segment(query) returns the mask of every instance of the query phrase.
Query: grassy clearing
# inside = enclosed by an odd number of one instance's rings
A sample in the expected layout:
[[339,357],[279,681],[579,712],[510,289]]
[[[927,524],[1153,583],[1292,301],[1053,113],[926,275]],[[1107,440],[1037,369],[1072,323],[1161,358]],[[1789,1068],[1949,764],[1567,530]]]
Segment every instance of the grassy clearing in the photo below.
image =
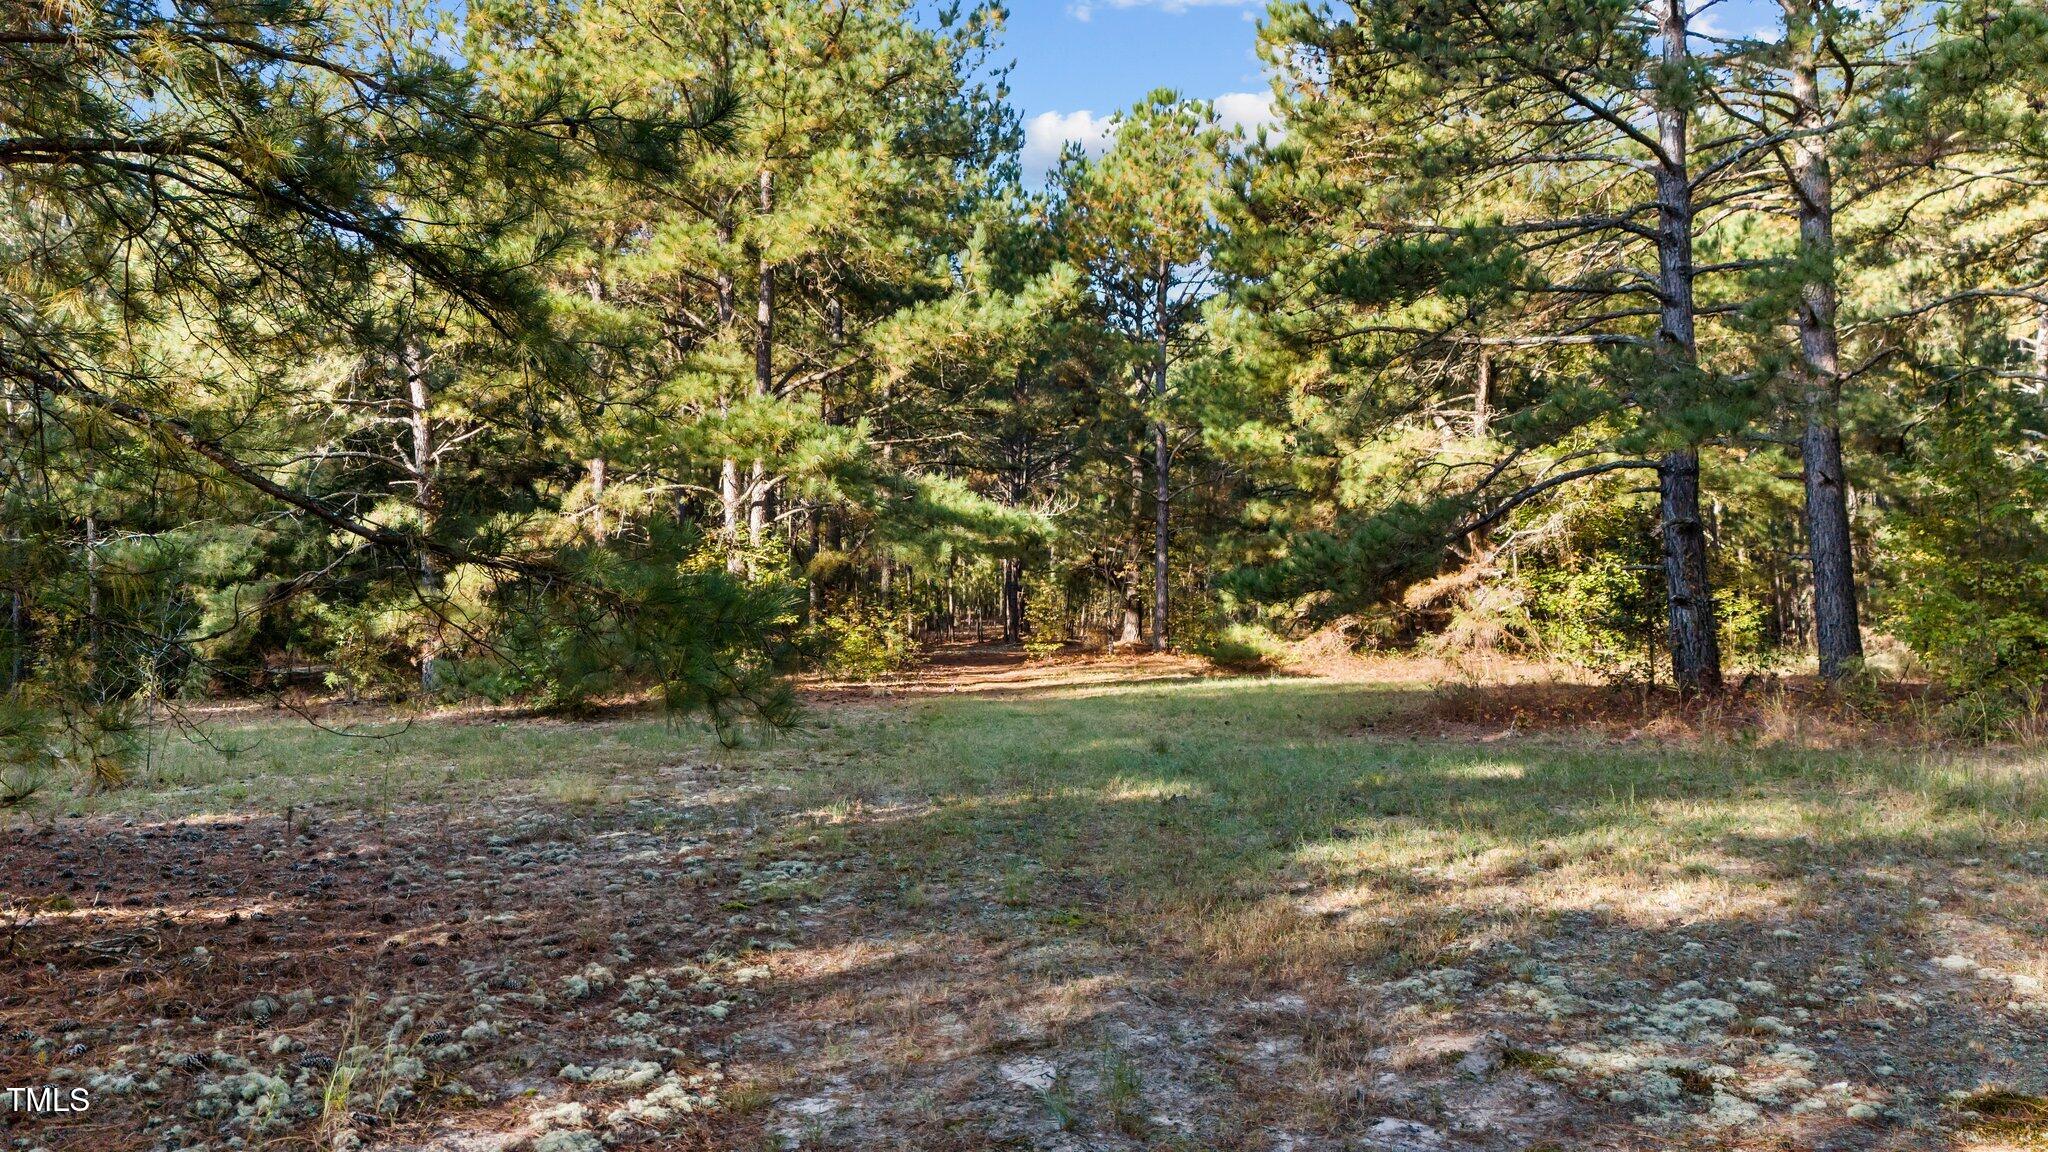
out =
[[[1808,864],[1838,869],[2026,850],[2040,843],[2048,815],[2048,765],[2040,755],[1817,751],[1716,742],[1691,746],[1449,743],[1372,736],[1369,725],[1418,703],[1417,694],[1322,681],[1264,679],[1152,685],[1041,699],[932,703],[888,724],[851,733],[865,752],[799,781],[815,831],[844,839],[846,851],[893,863],[912,885],[978,875],[994,879],[1005,902],[1039,905],[1048,917],[1137,916],[1148,933],[1165,929],[1231,970],[1293,980],[1376,957],[1405,970],[1484,930],[1524,936],[1564,911],[1597,911],[1640,917],[1762,916],[1808,895]],[[1322,916],[1303,916],[1301,891],[1314,890]],[[1653,891],[1662,908],[1641,906]]]
[[593,804],[632,793],[655,771],[686,758],[702,759],[716,745],[700,727],[649,717],[583,722],[454,714],[413,718],[358,717],[312,723],[284,713],[249,711],[197,717],[196,731],[157,732],[127,787],[92,794],[48,786],[17,809],[32,816],[117,814],[166,818],[324,806],[347,810],[387,811],[400,806],[523,793],[558,803]]
[[[79,796],[46,789],[21,811],[169,816],[321,806],[379,809],[516,793],[578,807],[661,790],[661,770],[691,764],[749,771],[758,794],[779,786],[804,814],[784,836],[818,841],[900,873],[902,900],[914,904],[924,886],[972,876],[991,881],[997,899],[1073,925],[1129,915],[1186,927],[1191,944],[1270,976],[1300,975],[1301,949],[1354,953],[1374,935],[1297,922],[1300,890],[1315,888],[1329,914],[1356,900],[1414,914],[1397,934],[1410,962],[1487,921],[1598,907],[1656,887],[1682,908],[1797,900],[1781,880],[1810,862],[1837,866],[2027,850],[2048,832],[2048,755],[2008,752],[1819,751],[1729,742],[1669,746],[1549,741],[1461,743],[1374,734],[1387,718],[1422,705],[1426,691],[1317,679],[1264,678],[1148,683],[1006,699],[932,699],[899,705],[835,704],[813,710],[801,732],[722,750],[700,729],[648,717],[589,722],[460,717],[315,728],[293,717],[237,715],[207,724],[203,743],[172,735],[158,741],[147,776],[124,790]],[[1508,909],[1477,909],[1459,897],[1507,886],[1543,897]]]
[[[1570,737],[1427,738],[1410,721],[1441,699],[1414,683],[1301,678],[1159,678],[876,701],[843,694],[813,709],[804,730],[728,750],[699,730],[646,717],[572,723],[475,717],[425,719],[366,741],[279,718],[224,717],[203,746],[172,746],[149,783],[92,797],[38,795],[27,811],[167,816],[315,808],[393,815],[474,801],[472,824],[561,812],[570,890],[616,892],[623,910],[727,877],[736,886],[704,898],[728,929],[791,933],[772,963],[787,998],[748,1026],[769,1037],[736,1084],[731,1120],[822,1146],[931,1146],[937,1126],[991,1140],[1028,1099],[1028,1147],[1077,1131],[1107,1147],[1147,1147],[1182,1129],[1229,1148],[1279,1129],[1339,1138],[1360,1124],[1496,1124],[1501,1132],[1584,1137],[1647,1125],[1750,1134],[1846,1122],[1890,1126],[1907,1147],[1941,1147],[1934,1133],[2033,1134],[2046,1058],[2039,1022],[2048,1006],[2048,755],[2028,750],[1814,749],[1756,736],[1631,743]],[[578,873],[574,854],[612,843],[644,801],[666,824],[638,831],[682,856],[638,853],[629,871]],[[665,917],[647,931],[701,933],[702,913]],[[472,855],[462,867],[494,878],[492,857]]]

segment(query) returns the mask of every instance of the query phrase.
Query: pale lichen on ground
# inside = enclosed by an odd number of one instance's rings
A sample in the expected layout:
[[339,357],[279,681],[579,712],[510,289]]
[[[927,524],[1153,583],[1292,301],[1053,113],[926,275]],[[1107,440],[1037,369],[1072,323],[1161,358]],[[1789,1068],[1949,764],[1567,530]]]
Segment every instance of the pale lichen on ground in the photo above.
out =
[[[321,1148],[344,1152],[602,1152],[630,1148],[1245,1149],[1501,1152],[1535,1149],[1920,1149],[2022,1147],[2048,1123],[2029,1110],[2048,1086],[2048,860],[2037,847],[2048,807],[2022,788],[1907,761],[1818,760],[1717,744],[1659,749],[1383,739],[1369,723],[1413,705],[1406,688],[1307,678],[1219,683],[1182,664],[1149,662],[1138,685],[1091,665],[1078,684],[1036,686],[1008,663],[979,674],[999,695],[835,701],[817,733],[712,757],[690,743],[591,802],[549,803],[512,790],[383,811],[322,813],[310,830],[261,813],[172,820],[117,812],[10,827],[5,853],[15,917],[4,1073],[83,1085],[94,1094],[92,1152]],[[17,1131],[17,1147],[65,1147],[46,1124]]]

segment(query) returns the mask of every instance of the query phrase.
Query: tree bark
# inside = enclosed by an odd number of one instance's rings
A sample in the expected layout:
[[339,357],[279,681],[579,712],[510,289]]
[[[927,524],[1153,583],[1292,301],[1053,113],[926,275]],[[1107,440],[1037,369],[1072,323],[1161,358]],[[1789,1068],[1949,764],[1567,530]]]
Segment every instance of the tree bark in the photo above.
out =
[[1001,562],[1004,640],[1010,643],[1021,642],[1024,628],[1021,561],[1013,558],[1006,558]]
[[102,648],[101,607],[98,548],[99,544],[97,519],[93,511],[87,511],[84,522],[83,566],[86,578],[87,600],[87,646],[91,663],[91,680],[96,685],[104,685],[106,665]]
[[1705,533],[1700,511],[1699,454],[1688,448],[1664,454],[1658,468],[1661,524],[1669,623],[1669,635],[1674,681],[1683,692],[1718,692],[1723,683],[1716,623],[1708,580]]
[[[838,544],[835,528],[829,535],[824,524],[830,513],[830,506],[824,503],[808,501],[810,550],[805,567],[809,620],[814,621],[822,618],[825,606],[825,590],[818,581],[816,561],[828,541],[836,551]],[[819,390],[819,418],[821,424],[830,427],[833,423],[833,410],[825,389],[821,386]]]
[[1122,588],[1121,618],[1117,645],[1134,647],[1143,642],[1142,623],[1143,610],[1138,581],[1139,569],[1134,561],[1127,566]]
[[1808,0],[1785,0],[1787,27],[1804,33],[1807,39],[1792,65],[1790,90],[1799,127],[1815,133],[1793,141],[1791,169],[1799,222],[1801,266],[1804,274],[1796,320],[1803,359],[1802,383],[1805,422],[1801,440],[1806,523],[1810,551],[1815,643],[1821,675],[1832,684],[1856,668],[1863,657],[1839,420],[1840,389],[1831,166],[1819,103],[1818,54],[1822,49],[1817,16]]
[[[411,432],[412,457],[409,463],[414,490],[414,505],[421,522],[421,534],[432,539],[442,502],[436,481],[436,462],[431,410],[431,394],[426,353],[417,334],[407,333],[401,348],[401,367],[406,389],[406,419]],[[441,687],[443,650],[438,601],[443,591],[444,575],[440,557],[431,550],[420,550],[418,579],[420,596],[434,617],[418,656],[421,690],[430,693]]]
[[[738,463],[734,458],[728,457],[721,461],[720,488],[721,510],[721,528],[727,550],[726,568],[729,574],[740,575],[745,574],[745,562],[738,546],[742,499],[738,476]],[[721,400],[721,409],[727,407]]]
[[1143,621],[1141,541],[1143,531],[1144,469],[1142,454],[1134,451],[1130,456],[1130,508],[1129,535],[1126,539],[1120,582],[1122,613],[1119,644],[1135,647],[1143,642]]
[[10,608],[9,612],[10,642],[7,682],[4,687],[5,691],[12,692],[21,686],[24,676],[25,660],[27,641],[22,598],[19,588],[10,589]]
[[[757,253],[758,271],[755,360],[753,395],[757,401],[766,398],[773,390],[773,345],[775,337],[775,272],[766,252],[763,248]],[[759,456],[752,460],[748,493],[748,539],[751,547],[759,549],[765,533],[769,497],[764,462]],[[759,213],[765,217],[773,211],[772,173],[764,168],[759,174]]]
[[[3,691],[11,693],[23,683],[28,641],[25,612],[20,581],[25,558],[19,526],[10,526],[5,541],[7,548],[11,580],[8,588],[9,604],[9,644],[7,676]],[[0,415],[10,422],[16,417],[15,399],[10,395],[0,407]]]
[[1155,411],[1153,430],[1155,500],[1153,628],[1152,645],[1154,652],[1165,652],[1169,641],[1169,511],[1171,495],[1169,479],[1170,460],[1165,408],[1168,378],[1169,340],[1167,315],[1171,268],[1162,257],[1155,300],[1157,340],[1152,389]]
[[[886,542],[878,540],[879,564],[879,596],[884,608],[893,606],[895,586],[894,558]],[[882,427],[881,457],[884,473],[892,471],[894,464],[894,447],[887,429]],[[894,385],[893,379],[885,379],[883,385],[882,421],[887,421],[893,417]]]
[[[742,499],[738,479],[738,461],[730,455],[721,459],[720,476],[721,536],[726,553],[726,571],[732,575],[744,575],[744,561],[737,546]],[[716,319],[717,330],[722,334],[730,331],[736,315],[736,290],[732,276],[722,263],[714,275]],[[721,219],[718,226],[718,234],[722,250],[729,249],[733,239],[733,229],[729,220]],[[721,418],[730,415],[726,385],[720,384],[718,405]]]
[[[1657,469],[1671,655],[1675,683],[1684,692],[1717,691],[1723,684],[1715,611],[1709,586],[1705,531],[1700,509],[1699,453],[1686,447],[1666,453]],[[1693,201],[1688,169],[1689,108],[1675,104],[1667,90],[1656,93],[1656,116],[1661,155],[1655,169],[1660,310],[1659,353],[1674,384],[1695,375],[1697,362],[1693,281]],[[1660,0],[1658,21],[1665,65],[1672,76],[1684,75],[1688,58],[1685,0]]]
[[1484,442],[1490,434],[1491,401],[1493,368],[1490,352],[1482,346],[1477,353],[1473,402],[1473,438]]
[[[607,537],[607,528],[602,502],[606,485],[607,462],[602,455],[590,457],[587,463],[589,481],[593,539],[602,543]],[[593,303],[602,304],[604,299],[604,283],[594,267],[588,275],[586,285],[587,294]]]
[[[1472,438],[1482,445],[1489,438],[1493,366],[1489,350],[1483,344],[1477,349],[1472,407]],[[1484,529],[1468,533],[1465,539],[1466,554],[1471,561],[1478,562],[1487,552],[1488,533]]]
[[[4,690],[11,693],[21,686],[24,678],[28,640],[25,609],[19,580],[24,560],[21,537],[18,529],[10,529],[7,539],[12,580],[9,589],[9,627],[10,643],[8,655],[7,677]],[[10,400],[8,416],[12,416]]]

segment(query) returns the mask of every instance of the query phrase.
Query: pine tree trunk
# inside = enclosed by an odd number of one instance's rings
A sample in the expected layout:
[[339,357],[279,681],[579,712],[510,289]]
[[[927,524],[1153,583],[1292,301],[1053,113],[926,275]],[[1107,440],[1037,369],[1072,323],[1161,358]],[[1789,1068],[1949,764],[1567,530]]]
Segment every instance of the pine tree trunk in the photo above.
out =
[[[727,557],[726,568],[729,574],[742,575],[745,571],[745,561],[738,548],[742,498],[738,476],[738,462],[730,456],[721,461],[720,487],[722,535],[726,543]],[[721,410],[726,406],[721,401]]]
[[[1472,407],[1472,439],[1482,445],[1488,439],[1490,432],[1491,402],[1493,379],[1493,363],[1488,349],[1482,343],[1477,349]],[[1478,562],[1486,555],[1490,530],[1482,528],[1467,534],[1465,541],[1466,554],[1471,561]]]
[[1142,626],[1143,607],[1140,596],[1136,563],[1128,564],[1122,587],[1120,630],[1117,642],[1119,646],[1137,646],[1143,641]]
[[955,593],[955,575],[957,567],[957,554],[949,551],[946,570],[943,580],[943,595],[945,626],[948,642],[952,641],[956,630],[957,616]]
[[[1715,613],[1708,578],[1705,531],[1700,509],[1699,452],[1683,449],[1666,453],[1658,467],[1661,526],[1672,664],[1675,683],[1684,692],[1716,691],[1723,685]],[[1694,375],[1697,361],[1693,283],[1693,202],[1687,164],[1690,109],[1675,106],[1660,92],[1656,117],[1662,155],[1655,171],[1658,216],[1657,244],[1659,265],[1660,323],[1658,350],[1673,380]],[[1660,0],[1659,32],[1668,71],[1682,75],[1688,61],[1685,0]]]
[[757,552],[761,547],[765,536],[770,500],[764,461],[755,458],[751,464],[747,487],[747,536],[749,547]]
[[1483,345],[1478,351],[1475,375],[1475,383],[1473,401],[1473,439],[1485,442],[1490,433],[1491,401],[1493,370],[1492,359]]
[[[894,587],[894,556],[888,549],[886,542],[878,542],[879,558],[879,594],[884,608],[893,605]],[[894,470],[894,446],[888,433],[884,429],[881,456],[884,473]],[[883,420],[889,419],[893,408],[894,396],[894,384],[892,379],[883,381]]]
[[1722,684],[1717,632],[1708,579],[1705,533],[1700,511],[1699,458],[1695,450],[1679,450],[1665,454],[1658,468],[1661,524],[1669,624],[1669,635],[1674,681],[1682,691],[1718,691]]
[[1135,647],[1143,642],[1143,606],[1141,589],[1142,571],[1140,536],[1143,530],[1144,472],[1142,456],[1135,452],[1130,456],[1130,520],[1120,581],[1122,613],[1120,644]]
[[[726,571],[732,575],[744,575],[745,564],[737,546],[742,502],[738,479],[738,461],[728,455],[720,463],[721,540],[726,551]],[[736,315],[736,290],[732,277],[722,264],[714,275],[716,328],[722,334],[730,331]],[[717,228],[722,252],[733,242],[733,228],[728,220],[721,219]],[[718,406],[721,419],[730,415],[725,385],[721,384]]]
[[[22,578],[26,570],[27,556],[18,522],[9,526],[7,540],[12,580],[9,589],[9,625],[11,641],[6,689],[10,693],[20,688],[30,668],[31,649],[35,642],[24,600]],[[10,421],[16,416],[14,400],[9,396],[0,412]]]
[[[590,487],[590,500],[592,523],[592,537],[602,543],[607,537],[607,527],[602,503],[606,484],[606,460],[601,455],[591,457],[587,464]],[[604,283],[594,267],[587,276],[586,291],[589,298],[593,303],[602,304],[604,300]]]
[[9,622],[10,644],[5,691],[10,693],[19,688],[23,681],[28,640],[21,587],[18,583],[23,560],[20,533],[17,528],[9,532],[7,541],[10,565],[14,579],[9,588]]
[[815,563],[822,547],[821,523],[823,511],[819,505],[807,502],[808,535],[809,539],[808,553],[804,565],[806,577],[806,623],[816,622],[821,616],[823,605],[821,588],[815,574]]
[[[1796,318],[1802,353],[1805,424],[1801,439],[1807,535],[1809,539],[1816,647],[1821,675],[1833,683],[1857,667],[1863,656],[1838,412],[1841,386],[1834,272],[1834,240],[1831,166],[1825,137],[1815,133],[1792,142],[1792,175],[1798,210],[1802,266],[1806,274]],[[1792,65],[1791,89],[1800,129],[1817,130],[1821,123],[1817,56],[1822,47],[1810,5],[1804,0],[1786,0],[1787,27],[1804,26],[1809,40]]]
[[[758,275],[755,361],[753,395],[756,400],[766,399],[773,390],[773,347],[775,336],[775,273],[766,251],[758,254]],[[748,540],[752,548],[759,550],[765,533],[768,504],[768,488],[763,460],[757,457],[752,461],[748,495]],[[762,216],[770,215],[773,207],[772,174],[764,168],[759,174],[759,211]]]
[[1022,641],[1024,631],[1021,561],[1011,558],[1002,561],[1002,586],[1004,641],[1011,643]]
[[99,545],[97,517],[89,510],[84,521],[85,533],[83,563],[86,578],[87,600],[87,648],[91,665],[89,675],[94,686],[104,685],[106,668],[102,648],[101,607],[98,549]]
[[1170,500],[1168,432],[1165,415],[1169,353],[1167,319],[1170,266],[1162,259],[1155,300],[1157,333],[1156,359],[1153,368],[1153,397],[1156,408],[1153,430],[1155,500],[1153,625],[1152,646],[1155,652],[1165,652],[1169,641],[1169,512]]
[[[601,456],[593,456],[586,462],[590,488],[590,502],[593,539],[602,543],[607,538],[607,527],[602,503],[606,482],[606,460]],[[594,267],[586,277],[586,293],[593,303],[602,304],[604,300],[604,283]]]
[[10,641],[8,675],[5,691],[12,692],[19,688],[23,679],[27,642],[22,597],[19,588],[10,589],[10,609],[9,613]]
[[[411,432],[412,458],[408,463],[413,484],[415,508],[420,518],[422,536],[431,539],[435,532],[440,505],[431,414],[431,395],[425,351],[417,335],[407,334],[401,350],[401,368],[406,388],[406,420]],[[435,618],[418,656],[421,689],[431,694],[441,686],[443,641],[439,624],[440,604],[444,575],[439,557],[430,550],[422,548],[418,558],[420,596]]]

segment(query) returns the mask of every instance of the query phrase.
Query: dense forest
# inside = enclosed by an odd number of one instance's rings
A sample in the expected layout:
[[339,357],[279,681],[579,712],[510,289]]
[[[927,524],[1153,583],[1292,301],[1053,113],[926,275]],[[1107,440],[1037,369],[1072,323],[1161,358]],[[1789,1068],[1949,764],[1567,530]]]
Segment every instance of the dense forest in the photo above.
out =
[[1692,693],[1724,692],[1750,673],[1814,671],[1845,692],[1885,675],[1929,680],[1958,731],[1994,735],[2048,684],[2048,13],[2026,0],[1779,4],[1770,35],[1728,36],[1683,0],[1386,0],[1275,4],[1259,26],[1277,123],[1232,128],[1210,103],[1162,90],[1117,116],[1107,150],[1069,149],[1043,185],[1022,170],[997,4],[859,0],[91,0],[7,5],[0,30],[0,753],[15,772],[74,768],[118,780],[134,731],[196,699],[305,690],[371,698],[516,699],[558,709],[641,688],[723,725],[789,718],[791,671],[873,675],[937,637],[1190,651],[1249,662],[1278,639],[1336,626],[1352,645],[1534,654]]

